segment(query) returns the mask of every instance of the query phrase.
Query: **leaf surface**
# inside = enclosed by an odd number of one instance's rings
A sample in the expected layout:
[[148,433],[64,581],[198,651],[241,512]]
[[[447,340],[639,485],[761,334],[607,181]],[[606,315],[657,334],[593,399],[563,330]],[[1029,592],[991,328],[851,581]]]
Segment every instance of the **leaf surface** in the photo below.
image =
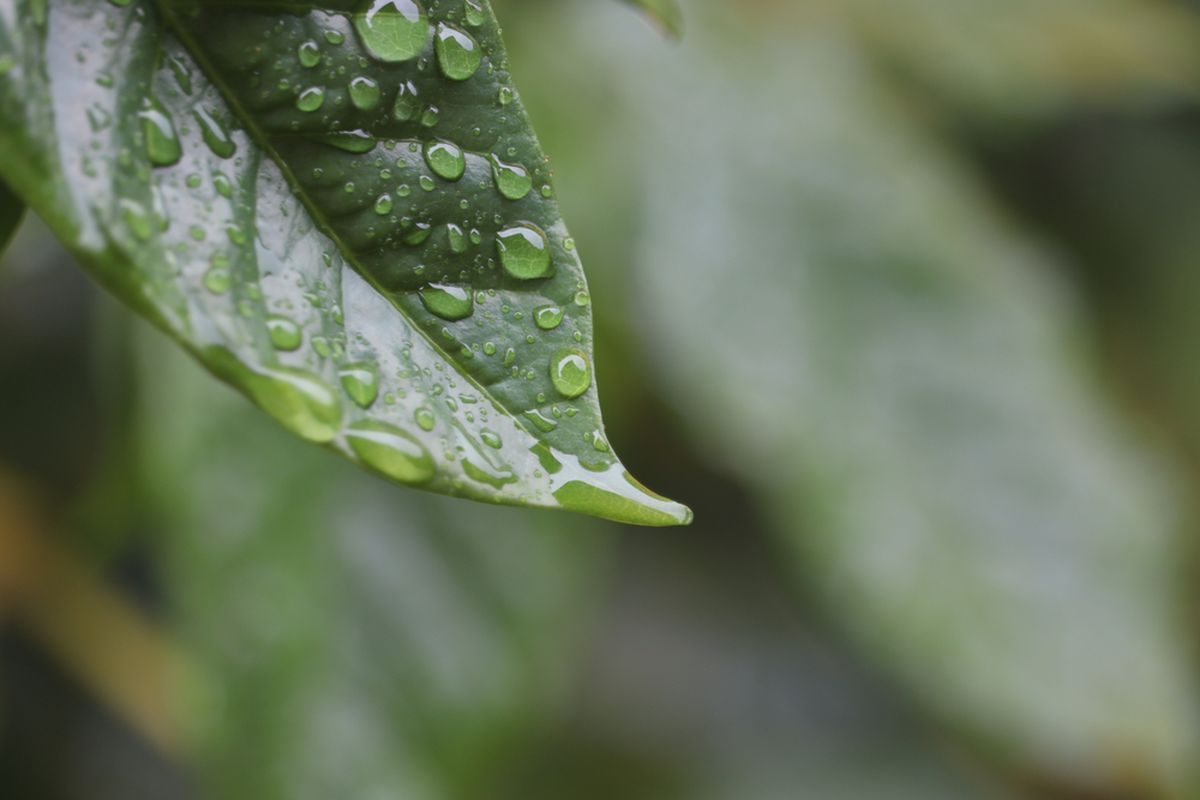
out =
[[0,90],[0,146],[21,157],[5,160],[0,171],[104,284],[156,323],[295,434],[330,447],[390,479],[442,493],[500,503],[578,510],[627,522],[661,525],[688,521],[688,509],[649,493],[629,476],[606,442],[591,363],[592,333],[590,299],[577,252],[557,210],[549,168],[512,85],[496,21],[485,0],[455,0],[422,7],[413,0],[321,6],[291,3],[7,2],[0,5],[0,59],[9,66]]
[[678,0],[625,0],[627,2],[641,10],[666,33],[675,38],[679,38],[683,35],[684,21],[683,11],[679,4]]

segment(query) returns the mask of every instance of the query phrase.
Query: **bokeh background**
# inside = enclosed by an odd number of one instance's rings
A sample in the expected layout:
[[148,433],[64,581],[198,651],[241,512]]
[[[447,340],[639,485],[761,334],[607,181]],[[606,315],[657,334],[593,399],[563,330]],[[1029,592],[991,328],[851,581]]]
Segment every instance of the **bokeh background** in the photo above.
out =
[[0,263],[0,796],[17,800],[205,798],[404,800],[893,800],[951,798],[1189,800],[1200,795],[1200,7],[1183,0],[685,0],[686,35],[672,43],[623,4],[593,0],[496,0],[521,93],[556,167],[558,196],[587,265],[598,323],[597,374],[611,440],[635,475],[696,510],[690,529],[640,530],[565,514],[484,507],[389,485],[284,432],[95,287],[32,217]]

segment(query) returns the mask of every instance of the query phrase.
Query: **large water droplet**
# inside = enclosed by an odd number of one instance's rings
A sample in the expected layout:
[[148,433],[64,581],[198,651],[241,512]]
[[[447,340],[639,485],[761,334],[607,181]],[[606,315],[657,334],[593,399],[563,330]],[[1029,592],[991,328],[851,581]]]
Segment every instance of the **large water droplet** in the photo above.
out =
[[317,86],[305,88],[298,96],[296,102],[297,109],[306,112],[312,112],[317,110],[324,104],[325,98],[325,91],[323,87]]
[[225,127],[206,108],[198,107],[192,112],[200,126],[203,140],[213,153],[221,158],[227,159],[232,157],[236,151],[236,146]]
[[339,372],[340,381],[347,394],[362,408],[369,408],[375,401],[378,395],[379,387],[378,373],[375,365],[369,362],[360,362],[345,366]]
[[428,451],[412,434],[397,427],[380,422],[364,421],[352,425],[346,432],[346,440],[353,452],[365,465],[390,478],[405,483],[423,483],[435,475],[435,465]]
[[431,284],[419,290],[420,299],[427,310],[439,317],[451,321],[455,321],[467,318],[473,313],[474,303],[470,290],[463,287],[444,284]]
[[140,120],[147,155],[154,166],[170,166],[178,162],[182,156],[182,148],[171,117],[163,105],[152,95],[146,95],[142,100],[138,116]]
[[532,187],[532,179],[527,169],[523,165],[506,163],[493,154],[491,158],[494,179],[501,194],[511,200],[520,200],[528,194]]
[[425,158],[431,170],[444,179],[452,181],[460,179],[464,173],[466,164],[465,156],[461,148],[451,142],[436,140],[427,143],[424,150]]
[[390,62],[402,62],[416,57],[425,47],[429,33],[429,26],[424,9],[417,0],[369,0],[354,18],[354,25],[366,49],[378,60]]
[[445,76],[453,80],[466,80],[473,76],[482,63],[482,52],[479,45],[470,34],[443,23],[438,26],[435,43],[439,66]]
[[545,235],[541,230],[529,223],[520,223],[515,226],[501,231],[497,236],[497,243],[501,264],[508,273],[514,277],[525,280],[545,277],[551,272],[551,260],[549,246]]
[[583,351],[574,348],[558,350],[552,357],[550,363],[550,375],[553,385],[564,397],[573,398],[580,396],[590,387],[592,378],[590,363],[587,356]]
[[361,110],[368,111],[377,107],[380,100],[380,87],[376,81],[366,76],[359,76],[352,79],[349,85],[349,95],[354,106]]

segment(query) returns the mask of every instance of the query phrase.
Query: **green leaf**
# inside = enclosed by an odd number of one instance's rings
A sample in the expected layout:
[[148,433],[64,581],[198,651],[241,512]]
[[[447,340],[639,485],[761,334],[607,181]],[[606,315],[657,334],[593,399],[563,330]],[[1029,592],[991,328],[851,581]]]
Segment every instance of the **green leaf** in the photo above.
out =
[[24,213],[24,205],[21,201],[4,182],[0,180],[0,254],[3,253],[13,234],[19,225]]
[[[703,24],[695,19],[680,63],[627,53],[616,81],[648,72],[656,81],[638,83],[639,133],[648,144],[640,153],[647,217],[636,282],[666,391],[681,404],[697,443],[756,492],[803,582],[889,676],[943,722],[1023,771],[1100,795],[1192,797],[1197,793],[1187,774],[1200,748],[1197,704],[1176,558],[1182,511],[1171,471],[1107,403],[1080,350],[1081,321],[1051,259],[1008,226],[964,167],[911,113],[921,103],[897,96],[848,38],[791,32],[763,36],[766,19],[749,31],[730,13],[715,13]],[[762,96],[793,98],[768,116],[756,105]],[[718,319],[721,336],[696,336],[697,326]],[[741,92],[746,73],[758,76],[755,94]],[[713,96],[722,98],[720,121],[711,115]]]
[[677,0],[624,0],[632,5],[640,9],[666,33],[677,39],[682,37],[684,22],[683,12]]
[[441,493],[498,503],[577,510],[638,524],[675,525],[691,518],[686,508],[651,494],[630,477],[605,440],[591,364],[591,303],[577,253],[556,207],[549,170],[510,78],[497,23],[485,0],[453,0],[422,8],[411,0],[364,5],[364,14],[292,3],[232,4],[7,0],[0,8],[0,58],[8,71],[0,88],[0,147],[20,157],[5,159],[0,171],[102,283],[143,313],[295,434],[322,444],[391,479]]

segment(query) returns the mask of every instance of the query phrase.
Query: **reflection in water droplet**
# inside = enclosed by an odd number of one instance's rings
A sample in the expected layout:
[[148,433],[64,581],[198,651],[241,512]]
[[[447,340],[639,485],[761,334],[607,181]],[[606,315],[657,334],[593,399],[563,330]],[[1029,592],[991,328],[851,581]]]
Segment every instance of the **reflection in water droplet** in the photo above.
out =
[[297,52],[298,58],[301,65],[306,68],[312,68],[317,66],[320,62],[322,58],[319,45],[316,41],[308,40],[299,45]]
[[311,112],[315,111],[321,107],[325,100],[325,91],[323,87],[317,86],[313,86],[304,89],[298,96],[295,104],[298,109],[305,112]]
[[460,227],[450,222],[447,226],[448,239],[451,251],[459,255],[468,249],[468,241],[466,235]]
[[378,197],[374,205],[374,210],[377,215],[384,216],[390,213],[393,208],[393,201],[390,195],[385,193]]
[[379,387],[378,374],[375,365],[369,362],[360,362],[345,366],[339,372],[340,382],[347,394],[362,408],[369,408],[375,401],[378,395]]
[[420,109],[418,92],[414,83],[408,81],[400,83],[393,108],[393,116],[400,121],[409,121],[415,118]]
[[429,26],[423,7],[415,0],[368,0],[354,17],[354,24],[363,44],[370,54],[381,61],[400,62],[412,59],[424,49],[429,33]]
[[500,231],[497,237],[497,246],[502,266],[511,276],[525,280],[545,277],[550,273],[551,263],[550,250],[545,234],[530,223],[520,223],[513,227]]
[[349,85],[349,95],[354,106],[361,110],[368,111],[377,107],[380,99],[380,87],[376,81],[366,76],[359,76],[352,79]]
[[583,351],[571,348],[557,351],[552,357],[550,363],[550,378],[555,387],[564,397],[574,398],[583,394],[591,386],[591,367],[587,356]]
[[480,431],[481,440],[488,446],[494,449],[500,449],[502,446],[502,438],[495,432],[485,428]]
[[436,420],[435,416],[431,410],[425,407],[419,407],[414,413],[414,418],[420,428],[425,431],[432,431],[436,424]]
[[428,451],[412,434],[395,426],[373,421],[363,421],[350,426],[346,432],[346,440],[350,448],[363,464],[392,479],[405,483],[424,483],[435,475],[435,465]]
[[438,26],[435,43],[439,66],[445,76],[453,80],[466,80],[473,76],[482,63],[482,52],[479,45],[470,34],[443,23]]
[[178,162],[182,156],[182,148],[172,120],[164,106],[152,95],[147,95],[142,98],[141,106],[138,112],[147,155],[153,165],[161,167],[170,166]]
[[294,321],[282,316],[272,316],[267,318],[266,324],[272,344],[276,349],[284,351],[293,351],[299,348],[302,342],[302,333],[300,328]]
[[225,127],[205,107],[198,107],[192,112],[200,126],[203,140],[213,153],[221,158],[228,159],[236,153],[236,146]]
[[561,307],[553,305],[546,305],[535,308],[534,316],[537,327],[543,330],[552,330],[558,327],[562,322],[564,315],[564,311]]
[[461,148],[450,142],[439,140],[427,142],[424,152],[426,161],[433,172],[444,179],[454,181],[460,179],[464,173],[466,164],[465,156]]
[[523,165],[506,163],[493,154],[491,158],[494,179],[501,194],[511,200],[519,200],[525,197],[530,191],[532,187],[532,179]]
[[444,284],[431,284],[419,290],[419,296],[426,309],[440,318],[450,321],[455,321],[464,319],[472,314],[474,308],[472,295],[469,290],[463,287]]

